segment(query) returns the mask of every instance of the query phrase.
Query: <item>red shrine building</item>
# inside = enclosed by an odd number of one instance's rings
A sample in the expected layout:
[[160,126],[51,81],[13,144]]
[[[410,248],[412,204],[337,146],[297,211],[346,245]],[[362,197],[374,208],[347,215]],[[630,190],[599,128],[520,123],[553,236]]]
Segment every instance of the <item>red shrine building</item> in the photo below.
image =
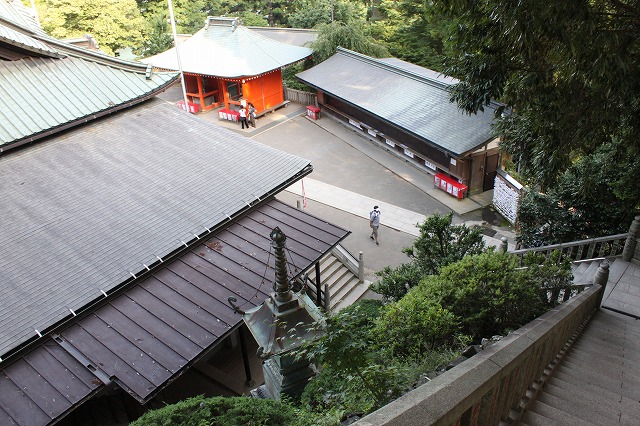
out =
[[264,35],[259,31],[239,25],[239,18],[208,17],[204,28],[177,46],[162,53],[142,60],[156,68],[168,70],[178,70],[178,54],[184,75],[187,100],[191,103],[198,105],[200,110],[208,110],[223,106],[227,109],[233,109],[244,103],[252,103],[259,112],[283,105],[285,101],[282,80],[282,68],[305,59],[312,55],[312,49],[283,43]]

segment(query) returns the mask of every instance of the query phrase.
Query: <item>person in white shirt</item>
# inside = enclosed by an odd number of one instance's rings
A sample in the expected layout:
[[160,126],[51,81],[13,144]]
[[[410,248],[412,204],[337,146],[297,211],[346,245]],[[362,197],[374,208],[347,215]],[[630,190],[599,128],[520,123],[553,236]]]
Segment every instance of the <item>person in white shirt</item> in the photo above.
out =
[[378,231],[380,223],[380,211],[378,207],[379,206],[374,206],[374,210],[370,212],[370,226],[372,230],[372,232],[370,236],[371,239],[375,241],[376,245],[379,245],[378,240]]

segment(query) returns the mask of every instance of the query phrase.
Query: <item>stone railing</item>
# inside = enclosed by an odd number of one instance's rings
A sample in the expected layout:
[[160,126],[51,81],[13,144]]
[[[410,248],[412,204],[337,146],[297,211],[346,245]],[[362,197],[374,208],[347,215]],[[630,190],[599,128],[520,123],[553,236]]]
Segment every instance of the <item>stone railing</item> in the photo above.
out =
[[[640,249],[636,241],[640,238],[640,216],[636,216],[630,225],[629,232],[627,233],[572,242],[531,248],[520,249],[509,252],[522,258],[526,253],[533,252],[543,253],[547,258],[552,252],[556,250],[560,251],[562,258],[575,262],[576,261],[600,258],[622,257],[623,260],[630,261],[633,259],[640,260]],[[505,251],[506,243],[504,240],[502,249]]]
[[[369,426],[396,425],[400,426],[449,425],[495,425],[501,421],[514,422],[519,418],[528,401],[527,392],[534,388],[534,384],[545,380],[557,357],[588,321],[599,306],[604,288],[597,283],[590,288],[558,306],[459,365],[358,421],[354,425]],[[603,272],[596,279],[605,283],[608,275],[608,263],[599,269]]]
[[515,250],[510,252],[522,258],[527,253],[531,252],[542,253],[547,257],[554,251],[560,251],[562,259],[567,259],[571,261],[577,261],[597,258],[612,257],[617,257],[622,255],[628,233],[596,238],[566,243],[538,247]]

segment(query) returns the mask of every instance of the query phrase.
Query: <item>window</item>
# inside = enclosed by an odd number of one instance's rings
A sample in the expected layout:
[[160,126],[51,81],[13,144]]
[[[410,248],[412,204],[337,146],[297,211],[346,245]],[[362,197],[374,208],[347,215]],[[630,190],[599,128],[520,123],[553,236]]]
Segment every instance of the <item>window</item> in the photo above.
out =
[[230,100],[232,100],[236,101],[242,98],[242,85],[237,82],[227,81],[226,83],[226,87],[228,94]]

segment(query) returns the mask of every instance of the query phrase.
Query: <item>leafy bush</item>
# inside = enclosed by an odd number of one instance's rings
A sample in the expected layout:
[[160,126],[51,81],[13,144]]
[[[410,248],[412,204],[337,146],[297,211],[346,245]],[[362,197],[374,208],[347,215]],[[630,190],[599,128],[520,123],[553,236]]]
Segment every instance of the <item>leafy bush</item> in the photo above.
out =
[[131,424],[131,426],[200,426],[204,425],[221,426],[271,425],[296,426],[311,425],[314,421],[301,420],[305,417],[296,409],[287,403],[273,400],[242,397],[220,397],[206,398],[202,396],[197,396],[159,409],[150,411]]
[[378,343],[389,350],[393,356],[413,358],[419,358],[438,347],[448,347],[453,345],[456,336],[460,328],[460,318],[441,306],[438,300],[425,293],[426,288],[417,286],[398,302],[387,306],[382,317],[378,321],[374,332],[377,336]]
[[445,307],[461,319],[461,331],[477,339],[507,332],[520,327],[543,313],[544,309],[540,296],[541,290],[541,283],[530,270],[519,268],[518,258],[508,253],[488,252],[467,257],[442,269],[440,275],[429,277],[419,285],[424,286],[423,292],[436,298]]
[[525,255],[523,259],[523,263],[527,268],[526,273],[532,277],[540,288],[540,297],[542,302],[547,308],[551,308],[557,305],[557,297],[560,290],[570,291],[567,288],[573,284],[573,274],[571,270],[571,262],[567,259],[562,259],[561,254],[558,250],[554,250],[548,257],[540,253],[530,252]]
[[388,267],[377,273],[382,278],[370,288],[380,294],[387,300],[399,301],[409,289],[416,286],[422,278],[428,275],[437,274],[442,267],[457,261],[468,255],[480,253],[486,248],[480,230],[476,228],[470,228],[465,225],[452,225],[453,214],[441,216],[436,214],[426,219],[420,227],[420,235],[412,246],[402,250],[413,260],[394,269]]
[[640,169],[637,165],[637,148],[625,146],[616,141],[601,147],[590,155],[579,158],[565,171],[559,176],[556,183],[542,194],[534,191],[529,191],[522,197],[518,215],[520,230],[518,240],[525,248],[586,239],[626,232],[634,217],[640,210],[640,190],[637,183],[640,178]]
[[423,276],[423,272],[415,262],[402,264],[395,268],[387,266],[376,274],[382,278],[370,286],[371,290],[382,295],[385,300],[392,301],[398,301],[407,294],[408,290],[418,285]]

